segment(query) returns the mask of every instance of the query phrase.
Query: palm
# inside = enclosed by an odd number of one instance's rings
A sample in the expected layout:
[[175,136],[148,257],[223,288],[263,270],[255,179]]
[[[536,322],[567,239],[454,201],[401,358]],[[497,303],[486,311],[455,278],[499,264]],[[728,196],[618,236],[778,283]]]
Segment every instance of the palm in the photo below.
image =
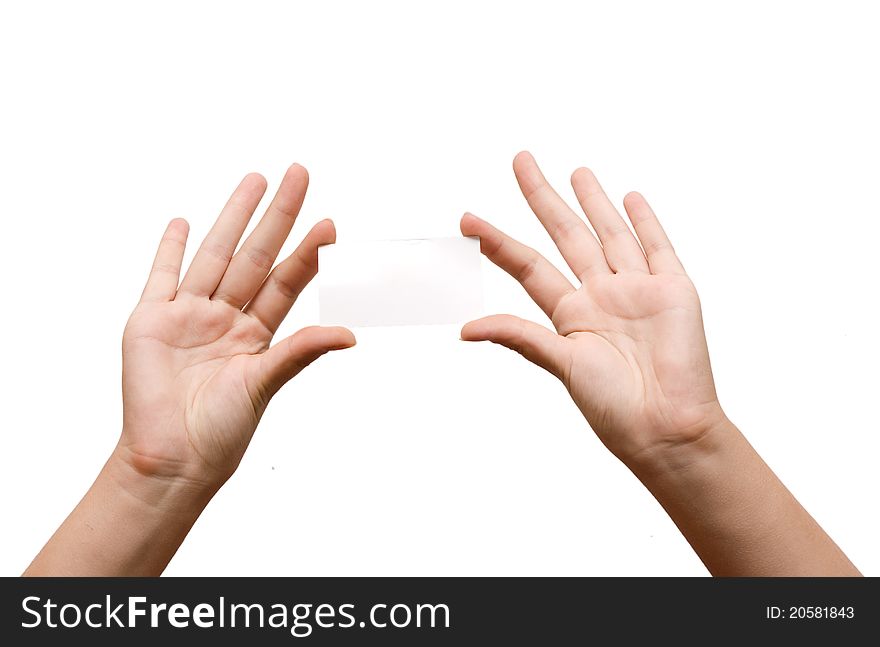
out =
[[[165,426],[163,433],[169,444],[169,458],[181,457],[191,461],[202,461],[208,469],[222,471],[222,466],[238,463],[266,405],[255,389],[259,355],[269,347],[271,333],[260,322],[225,303],[203,299],[188,299],[160,304],[144,304],[136,310],[129,323],[124,351],[126,369],[123,386],[127,402],[133,403],[125,415],[133,420],[148,420],[151,435],[158,427]],[[155,419],[158,414],[166,419]]]
[[270,269],[302,203],[307,181],[304,169],[295,165],[289,170],[266,214],[238,252],[232,254],[266,186],[260,176],[248,176],[233,194],[178,287],[178,280],[187,230],[183,221],[173,221],[164,237],[142,299],[129,320],[123,342],[124,431],[121,444],[139,469],[170,475],[215,480],[225,480],[236,468],[271,397],[282,385],[322,353],[354,344],[352,333],[342,328],[306,328],[274,346],[270,345],[275,332],[299,294],[317,272],[317,247],[336,238],[331,221],[317,223],[290,258]]
[[550,318],[557,332],[515,317],[500,314],[470,323],[461,331],[464,339],[493,341],[510,346],[559,377],[599,437],[618,456],[629,456],[658,444],[688,440],[703,421],[719,412],[702,325],[699,299],[648,205],[640,196],[627,197],[627,210],[644,247],[640,247],[589,171],[577,171],[571,180],[579,199],[602,244],[545,181],[530,155],[520,154],[514,164],[518,181],[532,208],[551,235],[574,273],[582,280],[577,289],[544,257],[468,213],[462,221],[462,233],[480,235],[482,251],[494,262],[517,278]]
[[638,434],[664,434],[690,428],[706,415],[705,407],[716,400],[702,328],[699,300],[690,280],[682,275],[660,276],[635,273],[602,276],[584,284],[569,298],[562,301],[555,319],[558,331],[573,341],[571,348],[571,369],[566,386],[595,431],[607,444],[615,446],[617,439],[609,433],[614,429],[617,435]]

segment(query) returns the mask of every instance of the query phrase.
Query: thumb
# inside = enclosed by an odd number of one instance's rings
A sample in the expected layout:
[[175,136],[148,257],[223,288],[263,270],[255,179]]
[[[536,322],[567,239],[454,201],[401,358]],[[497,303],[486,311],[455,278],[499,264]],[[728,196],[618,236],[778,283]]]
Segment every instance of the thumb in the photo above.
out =
[[568,370],[568,354],[565,344],[568,340],[539,324],[511,315],[492,315],[468,323],[462,328],[461,339],[467,341],[488,341],[505,346],[517,352],[530,361],[548,371],[564,381]]
[[343,327],[329,327],[311,326],[302,329],[272,346],[260,356],[260,364],[256,373],[257,389],[268,400],[286,383],[319,357],[330,351],[344,349],[354,346],[356,342],[353,332]]

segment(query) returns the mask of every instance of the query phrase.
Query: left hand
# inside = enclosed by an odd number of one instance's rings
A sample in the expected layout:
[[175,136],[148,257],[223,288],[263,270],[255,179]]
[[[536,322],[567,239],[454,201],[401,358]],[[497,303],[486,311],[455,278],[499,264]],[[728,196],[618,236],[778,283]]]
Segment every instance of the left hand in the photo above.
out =
[[573,189],[595,233],[550,186],[530,154],[521,152],[514,161],[514,170],[522,192],[580,282],[576,287],[543,256],[470,213],[461,220],[462,234],[479,236],[481,249],[488,258],[517,279],[550,319],[556,331],[511,315],[494,315],[466,324],[461,338],[470,341],[489,340],[511,348],[558,377],[602,442],[631,469],[638,458],[665,462],[669,452],[686,446],[727,420],[717,400],[697,293],[651,208],[640,194],[630,193],[623,204],[636,233],[630,230],[589,170],[579,168],[572,176]]

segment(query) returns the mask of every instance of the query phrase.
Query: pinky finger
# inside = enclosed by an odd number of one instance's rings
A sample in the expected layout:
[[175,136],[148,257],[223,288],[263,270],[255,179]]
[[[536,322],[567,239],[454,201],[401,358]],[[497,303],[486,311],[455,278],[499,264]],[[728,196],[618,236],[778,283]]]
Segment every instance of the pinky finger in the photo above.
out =
[[490,341],[504,346],[519,353],[528,360],[555,375],[563,381],[567,380],[568,362],[568,350],[565,345],[570,341],[539,324],[515,316],[502,314],[485,317],[468,323],[462,328],[461,337],[463,341]]
[[186,221],[178,218],[170,222],[163,236],[158,248],[149,277],[141,297],[141,302],[154,301],[169,301],[174,299],[178,286],[180,273],[189,227]]

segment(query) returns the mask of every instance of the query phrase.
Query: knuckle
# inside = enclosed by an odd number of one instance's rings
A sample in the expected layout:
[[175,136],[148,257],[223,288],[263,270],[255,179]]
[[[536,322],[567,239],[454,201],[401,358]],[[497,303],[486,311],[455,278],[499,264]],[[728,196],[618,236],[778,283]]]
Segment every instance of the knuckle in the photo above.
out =
[[151,272],[154,273],[165,273],[174,275],[178,274],[179,270],[177,266],[169,263],[157,263],[153,265]]
[[542,179],[535,182],[533,186],[523,191],[523,194],[527,201],[531,202],[533,199],[537,198],[542,194],[546,192],[550,187],[546,180]]
[[[492,258],[496,258],[504,247],[505,245],[505,240],[503,237],[499,237],[497,241],[491,246],[491,249],[486,249],[484,252],[487,257]],[[483,240],[481,237],[481,241]]]
[[207,241],[202,247],[202,251],[211,256],[227,264],[231,261],[233,252],[230,246],[222,243],[210,242]]
[[578,220],[568,218],[564,218],[554,225],[552,231],[552,238],[555,240],[565,240],[571,237],[574,230],[580,227],[582,223]]
[[672,244],[666,240],[651,240],[643,246],[647,255],[652,255],[664,251],[674,251]]
[[272,266],[274,260],[274,256],[262,248],[255,246],[247,246],[244,250],[245,254],[253,265],[262,270],[268,271]]
[[173,235],[169,234],[164,236],[161,241],[161,246],[174,245],[181,247],[185,247],[185,239],[183,239],[177,235]]
[[523,283],[527,282],[534,274],[537,268],[539,261],[539,257],[535,255],[527,259],[516,272],[514,277],[518,282]]
[[630,233],[629,228],[624,223],[620,222],[619,223],[609,224],[602,228],[601,238],[604,240],[613,240]]
[[278,272],[273,272],[270,277],[277,290],[287,299],[292,299],[299,295],[300,291],[298,287],[288,280],[281,276],[280,276]]

